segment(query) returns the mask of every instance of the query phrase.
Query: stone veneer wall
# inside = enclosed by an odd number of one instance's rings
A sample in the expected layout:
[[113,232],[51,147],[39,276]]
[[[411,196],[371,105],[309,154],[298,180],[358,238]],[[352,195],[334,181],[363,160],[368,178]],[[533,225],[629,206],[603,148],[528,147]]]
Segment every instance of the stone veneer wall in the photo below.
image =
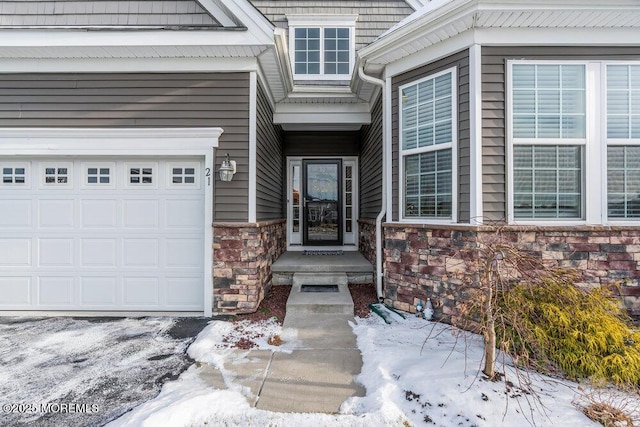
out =
[[214,223],[213,264],[213,313],[243,313],[254,312],[264,297],[272,278],[271,265],[286,249],[286,220],[282,219],[255,223]]
[[[483,234],[495,233],[494,229],[487,227],[410,225],[404,224],[384,224],[385,241],[384,256],[384,290],[386,302],[401,310],[414,312],[418,299],[424,301],[428,296],[436,304],[436,318],[447,321],[458,314],[458,304],[464,296],[462,284],[469,265],[468,250],[477,247],[478,241],[482,242]],[[508,226],[503,229],[505,238],[524,250],[530,251],[553,265],[576,268],[582,272],[582,282],[586,285],[605,285],[618,282],[622,284],[626,304],[632,314],[640,314],[640,301],[636,295],[640,285],[640,227],[522,227]]]
[[359,250],[363,255],[375,268],[376,264],[376,247],[375,220],[365,219],[361,219],[358,221],[359,225],[359,234],[358,238]]

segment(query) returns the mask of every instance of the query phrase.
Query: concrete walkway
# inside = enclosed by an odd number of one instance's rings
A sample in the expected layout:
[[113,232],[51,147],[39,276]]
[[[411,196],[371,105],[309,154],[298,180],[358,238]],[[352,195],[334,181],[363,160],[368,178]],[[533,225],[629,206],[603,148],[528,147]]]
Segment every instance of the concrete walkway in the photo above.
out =
[[[265,350],[235,351],[237,359],[224,368],[234,376],[233,381],[251,390],[250,404],[260,409],[278,412],[304,412],[337,413],[342,403],[351,396],[364,396],[365,390],[353,378],[361,372],[362,364],[361,354],[356,345],[356,339],[348,322],[353,320],[353,316],[345,314],[316,314],[290,313],[285,316],[284,327],[296,329],[298,339],[292,353],[274,352]],[[221,372],[209,366],[202,365],[200,372],[202,378],[216,388],[226,388]]]

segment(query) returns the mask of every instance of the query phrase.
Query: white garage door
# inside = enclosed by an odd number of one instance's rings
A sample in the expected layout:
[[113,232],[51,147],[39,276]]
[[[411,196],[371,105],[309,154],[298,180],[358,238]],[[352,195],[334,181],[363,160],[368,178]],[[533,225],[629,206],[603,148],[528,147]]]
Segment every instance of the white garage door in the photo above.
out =
[[0,310],[202,311],[204,296],[204,187],[201,182],[202,160],[198,158],[82,158],[54,157],[56,158],[0,159]]

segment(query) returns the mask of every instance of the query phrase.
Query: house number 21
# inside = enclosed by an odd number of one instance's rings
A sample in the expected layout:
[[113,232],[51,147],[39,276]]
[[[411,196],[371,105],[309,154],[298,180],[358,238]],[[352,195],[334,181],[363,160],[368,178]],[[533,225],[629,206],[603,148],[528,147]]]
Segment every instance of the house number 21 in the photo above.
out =
[[211,169],[209,168],[205,168],[205,175],[207,178],[207,185],[210,186],[211,184]]

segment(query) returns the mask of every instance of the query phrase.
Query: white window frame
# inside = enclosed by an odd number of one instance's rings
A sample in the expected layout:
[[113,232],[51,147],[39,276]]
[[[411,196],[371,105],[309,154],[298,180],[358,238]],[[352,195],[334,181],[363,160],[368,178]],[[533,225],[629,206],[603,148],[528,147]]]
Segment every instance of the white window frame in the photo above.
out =
[[[289,52],[291,68],[294,80],[350,80],[352,75],[355,62],[355,29],[358,15],[287,15],[289,27]],[[295,28],[319,28],[320,32],[320,74],[295,74]],[[325,28],[345,28],[349,29],[349,73],[345,74],[325,74],[324,71],[325,64],[324,59],[324,32]]]
[[[166,167],[166,187],[171,189],[186,188],[195,188],[199,189],[201,185],[201,179],[200,181],[201,174],[199,164],[198,162],[167,162]],[[184,169],[189,168],[194,168],[194,183],[173,183],[173,168],[180,168],[183,170],[183,174],[179,176],[185,178]]]
[[[458,217],[458,126],[458,88],[457,67],[452,67],[442,71],[430,74],[424,77],[405,84],[398,88],[398,111],[399,119],[398,150],[399,176],[398,174],[399,186],[399,196],[398,217],[400,222],[409,223],[440,224],[456,224]],[[406,150],[402,149],[403,143],[402,89],[417,85],[425,81],[434,79],[438,77],[450,73],[452,81],[451,89],[452,105],[452,142],[445,144],[435,144],[431,146]],[[435,151],[445,150],[443,149],[451,149],[452,173],[452,179],[451,218],[421,217],[408,217],[404,216],[405,194],[404,157],[406,156]]]
[[[607,139],[606,84],[606,65],[640,65],[639,61],[591,60],[508,60],[506,70],[506,125],[507,186],[507,220],[509,224],[528,225],[635,225],[640,224],[640,219],[623,219],[617,218],[609,219],[607,215],[607,149],[609,145],[640,145],[640,139],[627,140]],[[549,139],[519,138],[516,141],[513,135],[513,75],[512,68],[513,64],[585,65],[585,106],[586,120],[585,139]],[[543,218],[529,219],[514,218],[514,145],[577,145],[582,147],[582,219]]]
[[[90,188],[94,189],[98,188],[107,189],[116,189],[116,181],[117,173],[116,166],[114,162],[81,162],[82,174],[82,188]],[[109,183],[107,184],[98,182],[96,183],[89,183],[88,180],[89,175],[87,171],[91,168],[97,168],[98,170],[102,168],[109,168]],[[100,173],[98,173],[97,177],[100,178]]]
[[[50,190],[66,190],[74,188],[74,162],[61,161],[59,162],[45,161],[40,163],[40,167],[39,188]],[[46,183],[46,169],[54,168],[56,171],[55,176],[58,177],[57,169],[62,168],[67,168],[67,183]]]
[[[28,162],[14,162],[0,163],[0,186],[3,190],[10,189],[15,189],[20,190],[27,189],[31,188],[31,162]],[[4,183],[2,169],[4,167],[13,169],[12,178],[15,179],[15,168],[23,168],[25,171],[24,177],[26,182],[22,183]]]
[[633,138],[621,139],[608,137],[607,120],[608,113],[607,90],[607,65],[640,66],[640,61],[603,61],[601,67],[601,88],[602,92],[601,105],[603,106],[602,117],[602,124],[601,137],[603,142],[602,153],[602,157],[604,161],[602,176],[603,181],[602,190],[602,218],[605,218],[609,224],[635,225],[640,224],[640,218],[608,218],[608,147],[613,146],[633,146],[640,147],[640,138]]
[[[124,174],[125,182],[124,189],[139,189],[158,188],[159,171],[158,163],[154,162],[126,162],[125,167]],[[130,172],[132,168],[136,168],[143,169],[152,168],[151,183],[146,183],[142,182],[142,176],[144,175],[140,174],[141,182],[137,183],[132,183],[131,180],[132,175]]]

